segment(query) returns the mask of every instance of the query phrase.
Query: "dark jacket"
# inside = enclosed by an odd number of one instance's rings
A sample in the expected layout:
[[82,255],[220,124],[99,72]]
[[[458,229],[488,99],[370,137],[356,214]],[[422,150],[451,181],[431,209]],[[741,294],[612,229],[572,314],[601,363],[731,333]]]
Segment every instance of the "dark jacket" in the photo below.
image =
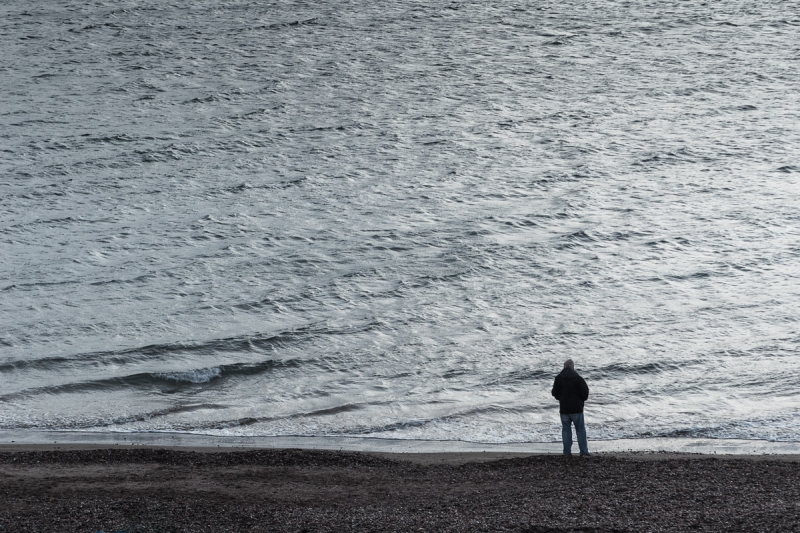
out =
[[560,414],[574,414],[583,413],[584,403],[588,398],[589,393],[589,389],[583,378],[573,369],[565,368],[555,378],[552,395],[560,402]]

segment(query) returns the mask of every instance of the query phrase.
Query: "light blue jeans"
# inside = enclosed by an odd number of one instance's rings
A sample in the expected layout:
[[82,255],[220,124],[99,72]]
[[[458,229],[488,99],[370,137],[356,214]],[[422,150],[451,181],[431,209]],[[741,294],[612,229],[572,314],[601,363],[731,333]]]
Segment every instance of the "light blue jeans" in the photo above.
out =
[[571,425],[574,424],[577,436],[578,443],[581,455],[589,455],[583,412],[576,414],[561,414],[562,429],[563,451],[564,455],[571,455],[572,442],[572,434]]

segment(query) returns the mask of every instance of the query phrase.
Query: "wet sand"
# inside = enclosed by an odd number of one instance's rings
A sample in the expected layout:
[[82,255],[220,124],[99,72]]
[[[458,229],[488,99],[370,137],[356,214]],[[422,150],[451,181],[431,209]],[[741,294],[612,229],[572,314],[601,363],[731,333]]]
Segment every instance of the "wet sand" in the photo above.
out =
[[494,452],[396,454],[277,449],[240,451],[215,448],[189,449],[51,444],[0,446],[0,531],[106,532],[375,531],[515,531],[520,532],[605,531],[800,531],[800,455],[717,456],[669,453],[598,454],[588,458]]

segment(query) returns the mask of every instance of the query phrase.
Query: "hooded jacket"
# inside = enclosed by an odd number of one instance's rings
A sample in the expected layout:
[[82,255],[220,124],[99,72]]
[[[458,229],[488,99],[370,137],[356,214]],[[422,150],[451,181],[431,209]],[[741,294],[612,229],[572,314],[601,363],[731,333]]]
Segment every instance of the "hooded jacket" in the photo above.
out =
[[589,393],[589,389],[585,381],[575,370],[568,368],[564,368],[555,378],[552,394],[560,403],[560,414],[574,414],[583,413],[584,403],[588,398]]

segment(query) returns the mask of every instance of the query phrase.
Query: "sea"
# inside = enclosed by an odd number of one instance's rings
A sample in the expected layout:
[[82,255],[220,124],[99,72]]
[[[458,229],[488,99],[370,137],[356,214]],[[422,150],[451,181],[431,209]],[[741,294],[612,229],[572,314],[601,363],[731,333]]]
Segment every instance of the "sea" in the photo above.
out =
[[499,443],[559,441],[558,403],[550,396],[554,378],[569,357],[591,388],[585,412],[590,440],[673,438],[800,440],[800,9],[789,0],[472,0],[3,0],[0,14],[0,431],[166,432],[216,436],[327,436]]

